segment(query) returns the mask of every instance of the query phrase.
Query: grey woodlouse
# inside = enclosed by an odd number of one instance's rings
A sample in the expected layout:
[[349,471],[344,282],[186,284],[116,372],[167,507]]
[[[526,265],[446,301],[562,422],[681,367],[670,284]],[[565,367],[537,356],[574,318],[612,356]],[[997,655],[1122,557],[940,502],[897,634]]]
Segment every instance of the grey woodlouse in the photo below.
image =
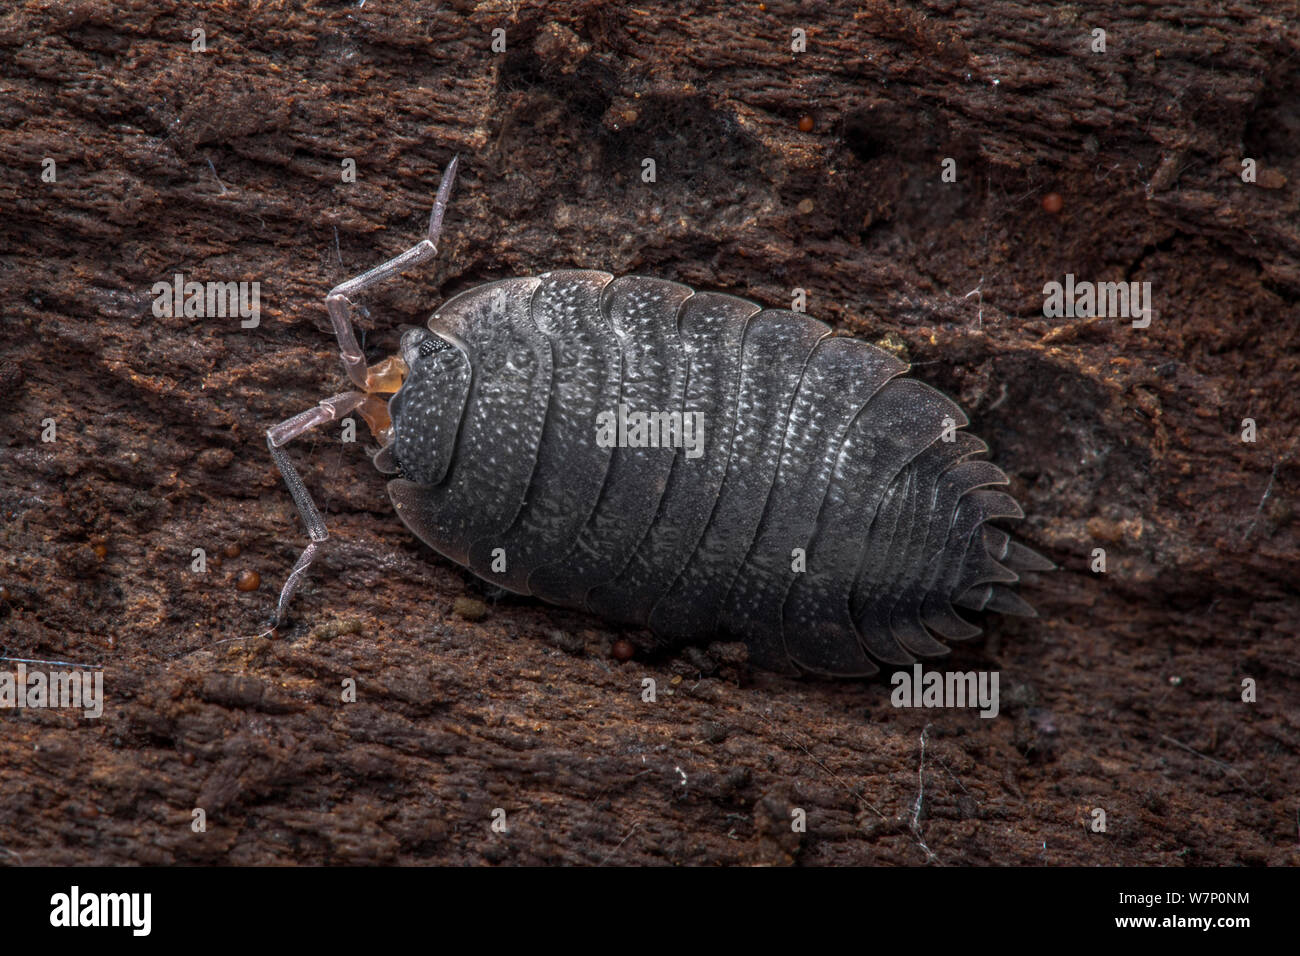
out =
[[[1008,482],[1002,470],[978,457],[988,446],[960,428],[969,423],[959,407],[936,389],[903,375],[909,367],[889,353],[806,316],[654,278],[571,269],[486,283],[445,301],[422,328],[403,333],[399,355],[367,368],[350,322],[350,295],[433,256],[457,166],[454,158],[443,175],[426,238],[407,252],[334,289],[326,300],[345,368],[356,387],[268,430],[268,444],[312,538],[279,594],[277,626],[326,535],[322,518],[281,446],[307,430],[355,411],[367,421],[382,447],[374,459],[403,523],[437,552],[499,586],[686,641],[723,633],[745,640],[753,664],[779,671],[859,677],[949,651],[932,633],[956,641],[980,634],[953,606],[1033,616],[1034,611],[1009,587],[1023,570],[1050,570],[1054,565],[987,521],[1024,516],[1013,497],[988,487]],[[611,446],[596,440],[599,415],[621,410],[699,412],[707,437],[697,458],[680,447]]]

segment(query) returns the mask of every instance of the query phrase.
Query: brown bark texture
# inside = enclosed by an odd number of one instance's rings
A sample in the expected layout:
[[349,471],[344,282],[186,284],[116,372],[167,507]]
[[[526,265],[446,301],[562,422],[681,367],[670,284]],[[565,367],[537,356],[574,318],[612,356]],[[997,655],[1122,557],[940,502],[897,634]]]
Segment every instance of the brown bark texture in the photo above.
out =
[[[1300,864],[1300,528],[1294,515],[1300,486],[1300,28],[1294,3],[1112,2],[619,3],[18,1],[0,13],[0,267],[5,289],[0,357],[0,643],[4,656],[103,665],[104,711],[0,709],[0,862],[28,864]],[[783,307],[803,288],[811,315],[906,354],[917,375],[960,401],[1027,514],[1017,533],[1062,566],[1020,587],[1039,619],[987,618],[986,634],[936,666],[1000,674],[1001,713],[892,707],[890,683],[778,678],[748,667],[733,644],[663,651],[644,633],[490,590],[405,531],[365,453],[330,429],[289,446],[332,534],[284,632],[256,639],[307,536],[265,448],[265,428],[347,388],[323,307],[327,289],[405,249],[421,236],[441,168],[457,152],[463,165],[438,259],[361,297],[367,356],[377,361],[450,294],[491,279],[572,266],[661,276]],[[1149,282],[1154,312],[1146,329],[1120,318],[1044,317],[1045,283],[1076,280]],[[155,316],[152,287],[180,272],[192,280],[260,282],[261,320]]]

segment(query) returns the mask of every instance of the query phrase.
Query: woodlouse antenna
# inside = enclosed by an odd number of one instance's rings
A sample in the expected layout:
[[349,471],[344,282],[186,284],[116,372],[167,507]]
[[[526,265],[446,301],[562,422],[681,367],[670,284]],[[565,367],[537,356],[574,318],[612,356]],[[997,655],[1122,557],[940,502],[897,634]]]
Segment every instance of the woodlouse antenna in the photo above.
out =
[[339,343],[341,358],[351,380],[361,391],[375,391],[352,325],[350,295],[361,291],[412,266],[424,263],[436,256],[443,220],[458,166],[458,156],[453,156],[443,174],[431,214],[427,237],[406,251],[382,264],[335,287],[326,297],[326,306]]

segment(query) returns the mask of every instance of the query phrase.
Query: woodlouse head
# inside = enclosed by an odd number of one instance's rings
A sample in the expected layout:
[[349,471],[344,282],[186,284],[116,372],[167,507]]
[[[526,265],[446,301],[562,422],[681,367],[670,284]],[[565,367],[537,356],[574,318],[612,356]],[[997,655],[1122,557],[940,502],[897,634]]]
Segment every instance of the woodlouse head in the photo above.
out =
[[415,328],[404,333],[401,340],[401,358],[408,370],[402,386],[388,403],[387,409],[392,421],[392,444],[384,450],[389,453],[384,459],[376,457],[376,466],[385,471],[396,470],[411,481],[427,485],[436,485],[444,478],[452,459],[472,377],[469,357],[460,347],[425,329]]

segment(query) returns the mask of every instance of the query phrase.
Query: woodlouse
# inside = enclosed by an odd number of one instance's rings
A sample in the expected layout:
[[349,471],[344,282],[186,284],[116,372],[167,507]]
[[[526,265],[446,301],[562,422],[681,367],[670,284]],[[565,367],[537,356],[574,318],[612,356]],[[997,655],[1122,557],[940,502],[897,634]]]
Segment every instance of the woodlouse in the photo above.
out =
[[[345,366],[356,387],[268,430],[268,444],[312,537],[280,594],[276,625],[326,535],[322,519],[281,445],[309,429],[357,410],[382,445],[374,459],[403,523],[439,553],[501,587],[650,629],[669,640],[703,639],[720,632],[745,640],[753,663],[769,669],[859,677],[949,650],[930,633],[957,641],[981,633],[952,606],[1032,616],[1033,610],[1009,588],[1022,570],[1050,570],[1051,563],[987,522],[1024,516],[1011,496],[988,488],[1008,478],[980,456],[988,446],[960,429],[968,421],[958,406],[933,387],[903,376],[908,367],[893,355],[804,315],[654,278],[573,269],[489,282],[446,301],[422,328],[405,331],[398,355],[367,369],[351,327],[349,295],[433,256],[456,167],[454,158],[443,177],[425,241],[333,291],[326,300]],[[669,445],[648,446],[649,430],[619,432],[620,442],[597,441],[601,417],[615,412],[669,426]],[[682,443],[688,421],[702,422],[707,437],[694,455]]]

